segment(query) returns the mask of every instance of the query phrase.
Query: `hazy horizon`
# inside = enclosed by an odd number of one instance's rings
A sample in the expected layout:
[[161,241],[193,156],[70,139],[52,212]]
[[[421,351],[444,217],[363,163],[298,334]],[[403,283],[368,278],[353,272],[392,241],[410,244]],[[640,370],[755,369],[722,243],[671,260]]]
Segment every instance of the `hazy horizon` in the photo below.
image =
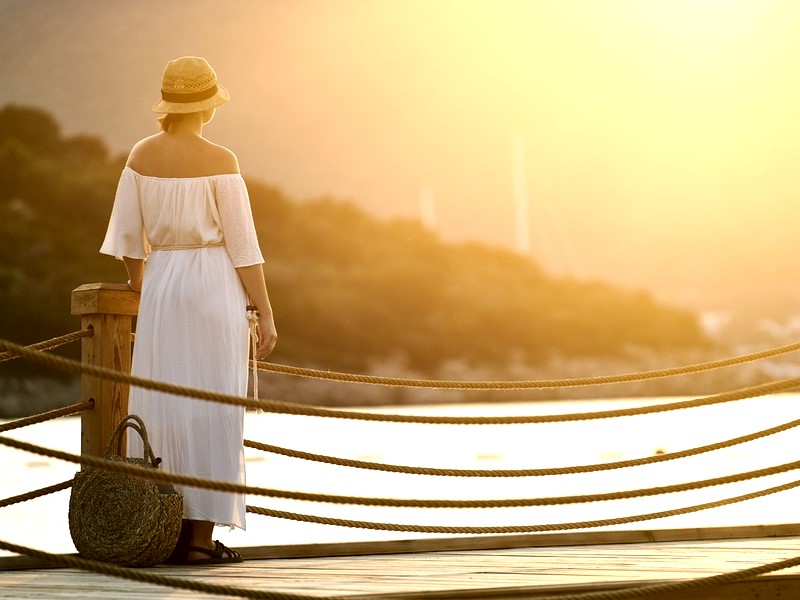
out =
[[[737,294],[758,295],[761,305],[793,303],[796,203],[800,90],[800,5],[789,1],[657,0],[558,0],[493,2],[437,0],[299,0],[272,2],[243,0],[229,6],[210,0],[159,2],[148,0],[0,0],[1,103],[37,105],[51,112],[69,134],[84,132],[104,138],[115,152],[125,152],[136,140],[155,131],[152,112],[164,63],[177,55],[196,54],[208,57],[233,98],[206,131],[209,137],[236,150],[245,175],[276,185],[297,199],[327,195],[351,201],[381,217],[420,217],[446,240],[476,240],[515,249],[520,232],[529,231],[532,254],[550,273],[644,288],[670,300],[710,307],[737,304]],[[529,215],[522,224],[515,217],[515,189],[526,191]]]

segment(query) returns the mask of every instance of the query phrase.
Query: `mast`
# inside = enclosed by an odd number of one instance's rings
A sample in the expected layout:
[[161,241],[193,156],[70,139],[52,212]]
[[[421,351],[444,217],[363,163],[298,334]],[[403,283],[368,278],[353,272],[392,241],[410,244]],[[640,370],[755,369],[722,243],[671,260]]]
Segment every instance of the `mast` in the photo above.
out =
[[522,135],[519,131],[511,131],[512,174],[516,249],[520,254],[531,255],[530,209],[529,203],[527,177],[526,173],[524,141]]

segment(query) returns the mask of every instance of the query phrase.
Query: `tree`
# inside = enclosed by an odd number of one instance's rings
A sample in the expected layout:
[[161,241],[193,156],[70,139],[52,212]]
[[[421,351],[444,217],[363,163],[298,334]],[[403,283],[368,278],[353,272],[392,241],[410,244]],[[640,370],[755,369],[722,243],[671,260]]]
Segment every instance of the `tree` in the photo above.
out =
[[0,112],[0,143],[10,139],[15,139],[38,154],[44,156],[51,155],[58,152],[61,140],[60,129],[58,124],[50,114],[41,109],[30,107],[11,105],[6,105]]

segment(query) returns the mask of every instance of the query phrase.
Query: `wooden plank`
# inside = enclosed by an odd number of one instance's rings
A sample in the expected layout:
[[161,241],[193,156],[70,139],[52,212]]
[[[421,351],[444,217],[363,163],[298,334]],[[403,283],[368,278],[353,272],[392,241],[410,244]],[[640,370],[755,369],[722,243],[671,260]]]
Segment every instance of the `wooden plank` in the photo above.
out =
[[[631,589],[664,582],[660,581],[616,582],[611,583],[595,582],[566,585],[520,585],[516,586],[459,588],[463,581],[449,581],[450,589],[432,589],[432,585],[421,577],[417,581],[419,589],[409,591],[408,581],[396,580],[396,584],[382,593],[363,593],[364,579],[341,577],[339,585],[331,585],[329,581],[322,582],[316,572],[308,572],[296,577],[294,586],[287,586],[285,581],[276,580],[274,573],[252,573],[250,578],[243,576],[243,570],[237,569],[234,576],[232,566],[218,569],[204,569],[203,577],[179,575],[187,579],[196,579],[220,585],[256,590],[333,597],[358,595],[359,600],[417,600],[428,599],[437,600],[471,598],[506,598],[554,596],[591,592]],[[24,597],[67,598],[115,597],[129,600],[133,598],[189,598],[194,592],[115,579],[93,574],[85,574],[75,571],[50,573],[45,580],[23,582],[2,580],[3,586],[0,597],[18,597],[24,589]],[[796,576],[771,576],[690,592],[684,591],[667,595],[654,596],[661,600],[698,600],[702,599],[739,600],[755,598],[796,598],[800,579]]]
[[[130,290],[126,284],[95,283],[83,285],[73,290],[71,298],[71,314],[82,315],[82,330],[93,330],[93,336],[82,338],[82,363],[129,373],[131,364],[131,347],[132,317],[138,313],[139,294]],[[95,400],[94,409],[82,412],[81,439],[81,453],[100,457],[105,449],[114,426],[127,414],[129,385],[83,374],[81,378],[81,393],[83,401]]]
[[[640,589],[663,582],[651,581],[646,583],[620,584],[597,584],[570,586],[555,586],[537,587],[521,586],[513,588],[487,588],[467,590],[448,590],[437,592],[426,591],[409,593],[371,594],[359,595],[357,600],[464,600],[471,599],[498,600],[568,596],[593,592],[607,592]],[[645,595],[641,597],[656,600],[752,600],[756,597],[760,600],[783,600],[800,597],[800,576],[768,576],[692,591],[685,590],[654,595]]]
[[245,558],[261,559],[335,556],[347,556],[494,549],[575,546],[687,541],[791,537],[800,536],[800,523],[727,527],[606,531],[572,532],[567,533],[458,537],[362,542],[295,545],[246,547],[238,549]]
[[[359,600],[401,600],[479,598],[507,598],[553,596],[582,592],[621,589],[700,578],[782,560],[797,555],[799,542],[796,538],[783,538],[684,542],[663,542],[623,545],[550,547],[366,556],[256,560],[218,568],[162,566],[150,570],[156,574],[252,590],[334,597],[359,595]],[[124,581],[69,569],[0,573],[0,597],[45,597],[49,598],[110,597],[125,599],[148,597],[188,598],[189,592]],[[663,600],[698,599],[741,600],[745,598],[800,598],[800,567],[742,582],[670,596],[655,596]]]
[[[81,401],[95,400],[94,409],[81,412],[81,453],[85,455],[101,456],[106,448],[112,431],[116,425],[128,412],[128,403],[129,385],[82,373],[81,380]],[[83,329],[94,329],[94,336],[82,338],[82,363],[129,373],[131,362],[131,336],[132,320],[130,316],[121,316],[109,314],[91,314],[83,316]]]
[[[649,530],[575,532],[568,533],[434,538],[401,540],[241,547],[236,549],[248,560],[337,557],[421,553],[433,552],[486,551],[508,549],[631,544],[692,541],[736,540],[741,539],[764,540],[767,545],[772,538],[800,537],[800,524],[751,525],[750,526]],[[55,568],[52,564],[38,559],[21,556],[0,556],[0,571],[13,570]],[[665,551],[663,547],[658,547],[658,551],[662,556]],[[714,548],[706,548],[704,552],[712,552]]]
[[138,314],[138,310],[140,294],[131,290],[126,284],[104,283],[83,284],[73,291],[71,297],[71,315],[110,314],[134,316]]

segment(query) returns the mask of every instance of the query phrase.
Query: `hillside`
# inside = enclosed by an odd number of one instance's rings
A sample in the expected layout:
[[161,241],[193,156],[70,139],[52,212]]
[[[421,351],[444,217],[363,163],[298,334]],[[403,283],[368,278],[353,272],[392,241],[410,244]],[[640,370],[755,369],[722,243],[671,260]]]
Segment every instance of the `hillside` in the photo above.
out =
[[[475,240],[510,248],[516,244],[510,133],[524,141],[533,257],[546,272],[650,291],[659,302],[696,311],[731,345],[761,348],[797,340],[800,262],[794,260],[800,205],[796,200],[800,146],[793,128],[800,92],[796,83],[800,53],[788,51],[799,40],[800,13],[795,2],[726,2],[721,10],[704,11],[705,2],[685,2],[687,10],[703,17],[700,23],[680,19],[667,2],[638,2],[623,20],[603,16],[620,9],[616,2],[475,2],[391,0],[384,2],[273,2],[240,0],[235,9],[217,0],[164,2],[76,0],[3,0],[0,5],[0,106],[10,103],[42,107],[56,115],[65,132],[97,134],[116,154],[155,129],[151,107],[158,93],[158,77],[167,59],[195,53],[210,59],[233,98],[209,130],[216,140],[237,150],[245,174],[276,185],[291,198],[344,197],[378,217],[419,215],[422,189],[435,207],[435,227],[444,240]],[[732,24],[722,15],[744,11],[763,16],[742,20],[723,40],[702,34],[705,28],[720,32]]]
[[[367,371],[380,367],[432,377],[457,367],[463,373],[507,373],[511,369],[538,369],[558,362],[627,361],[643,355],[686,355],[707,349],[710,345],[693,314],[657,303],[648,293],[620,289],[604,284],[548,277],[533,261],[504,250],[473,243],[447,244],[412,220],[378,220],[346,201],[330,198],[296,201],[264,182],[249,178],[248,183],[255,220],[267,262],[265,268],[281,340],[271,361],[316,366],[332,370]],[[90,136],[63,136],[55,119],[42,109],[9,105],[0,110],[0,314],[0,337],[27,344],[78,329],[77,319],[69,315],[70,291],[84,282],[125,280],[122,265],[97,252],[103,236],[123,158],[111,155],[103,141]],[[31,368],[16,363],[3,366],[6,383],[31,374]],[[349,402],[334,393],[303,400]]]

